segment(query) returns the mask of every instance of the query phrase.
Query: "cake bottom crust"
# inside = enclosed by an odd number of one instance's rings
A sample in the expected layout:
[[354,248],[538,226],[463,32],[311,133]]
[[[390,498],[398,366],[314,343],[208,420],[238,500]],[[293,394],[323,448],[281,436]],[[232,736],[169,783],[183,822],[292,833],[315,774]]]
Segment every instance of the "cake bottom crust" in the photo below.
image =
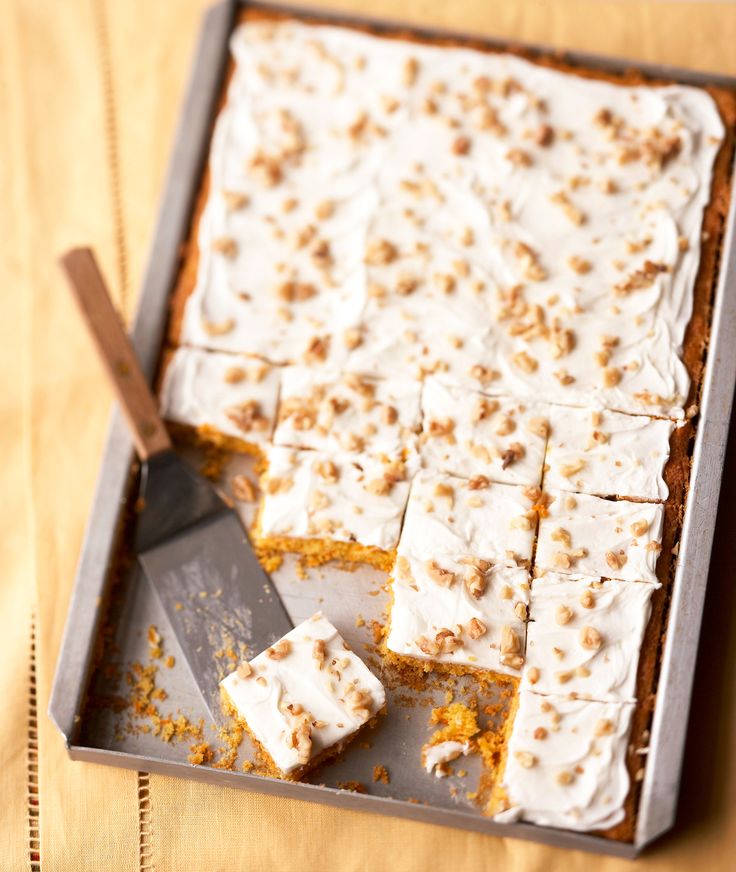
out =
[[356,564],[366,564],[386,572],[390,571],[395,561],[395,550],[387,551],[374,546],[368,546],[358,543],[317,538],[313,539],[294,538],[282,536],[261,536],[256,527],[254,534],[259,551],[266,555],[276,553],[293,553],[303,555],[308,566],[319,566],[332,561]]
[[247,722],[240,714],[225,690],[221,688],[221,706],[225,715],[233,719],[250,737],[261,758],[262,763],[259,767],[259,774],[287,781],[298,782],[320,765],[335,758],[359,736],[368,730],[376,726],[380,717],[385,716],[387,711],[386,705],[354,732],[335,744],[323,750],[304,765],[288,773],[282,771],[276,764],[271,756],[263,745],[256,737],[250,728]]

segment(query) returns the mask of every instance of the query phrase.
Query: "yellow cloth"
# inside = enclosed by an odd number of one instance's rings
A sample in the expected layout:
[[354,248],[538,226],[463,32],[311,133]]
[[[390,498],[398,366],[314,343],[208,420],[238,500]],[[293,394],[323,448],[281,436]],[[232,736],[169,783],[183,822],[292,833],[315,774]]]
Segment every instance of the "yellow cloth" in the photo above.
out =
[[[126,317],[131,315],[151,233],[175,122],[205,0],[159,3],[148,0],[67,0],[63,3],[9,0],[0,4],[0,266],[2,283],[0,361],[3,367],[0,428],[2,499],[0,503],[0,628],[5,661],[0,672],[0,870],[28,869],[27,774],[30,640],[33,613],[37,615],[41,861],[43,870],[293,870],[556,869],[613,872],[629,865],[527,843],[355,813],[156,776],[150,778],[150,812],[141,812],[140,796],[149,796],[144,775],[67,761],[61,738],[45,714],[77,558],[98,468],[111,396],[55,265],[55,255],[74,242],[94,245]],[[404,19],[503,37],[736,73],[736,6],[727,3],[626,0],[458,0],[442,3],[437,0],[342,0],[341,8]],[[723,572],[712,580],[724,598],[709,612],[704,650],[711,655],[699,671],[698,710],[703,713],[691,731],[685,787],[697,811],[686,813],[687,825],[649,853],[641,865],[649,869],[730,869],[736,847],[736,704],[731,677],[736,660],[736,632],[727,622],[732,573]]]

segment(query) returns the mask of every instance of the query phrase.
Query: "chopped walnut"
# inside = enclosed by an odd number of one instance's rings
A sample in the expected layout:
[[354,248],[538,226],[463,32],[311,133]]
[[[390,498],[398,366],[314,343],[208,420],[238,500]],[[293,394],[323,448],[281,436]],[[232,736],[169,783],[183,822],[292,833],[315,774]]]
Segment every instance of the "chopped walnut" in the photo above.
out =
[[280,283],[276,288],[276,295],[286,302],[298,302],[307,300],[317,295],[318,291],[314,284],[290,280]]
[[252,676],[254,671],[251,665],[246,661],[242,661],[237,668],[236,673],[238,678],[245,680]]
[[230,384],[236,384],[242,382],[246,377],[246,371],[241,367],[234,366],[229,368],[225,371],[224,378],[225,383]]
[[487,631],[486,625],[476,617],[472,617],[469,623],[468,633],[473,641],[484,635]]
[[453,141],[452,148],[452,152],[457,155],[466,155],[469,153],[471,146],[471,140],[466,136],[459,136]]
[[529,752],[523,751],[516,751],[514,755],[516,759],[523,768],[531,768],[535,766],[537,762],[537,759],[535,755]]
[[395,245],[384,239],[377,239],[368,244],[365,257],[365,262],[370,265],[384,265],[393,262],[398,256],[398,251]]
[[542,123],[537,129],[534,134],[534,140],[536,144],[542,147],[548,147],[554,142],[554,129],[548,123]]
[[599,737],[612,734],[615,728],[613,722],[609,719],[601,719],[597,721],[594,730],[594,736]]
[[529,374],[534,372],[538,367],[538,361],[526,352],[526,351],[522,351],[515,354],[512,358],[513,363],[520,369]]
[[265,430],[269,425],[269,420],[263,414],[259,403],[255,400],[249,400],[237,406],[230,407],[225,410],[226,417],[240,430],[244,432],[261,431]]
[[230,237],[219,237],[212,240],[212,250],[221,254],[230,259],[235,257],[238,250],[237,243]]
[[582,225],[585,221],[585,216],[581,210],[573,204],[568,195],[565,191],[559,191],[551,196],[551,202],[560,206],[568,219],[575,225]]
[[353,350],[362,344],[362,336],[360,330],[357,328],[347,328],[343,333],[343,343],[348,350]]
[[424,563],[425,570],[429,578],[437,584],[444,587],[451,587],[455,581],[455,574],[451,571],[440,566],[433,560],[429,560]]
[[595,628],[590,626],[585,626],[580,631],[579,638],[580,645],[587,650],[599,650],[603,641],[601,633]]
[[607,565],[613,570],[619,570],[627,563],[627,558],[624,554],[611,551],[607,551],[605,557]]
[[487,583],[486,577],[483,571],[478,566],[468,565],[464,572],[464,582],[468,591],[473,598],[478,599],[482,596],[486,589]]
[[640,520],[635,522],[630,525],[630,531],[634,536],[639,537],[645,535],[649,528],[649,522],[645,520]]
[[306,363],[316,363],[325,361],[329,351],[329,346],[330,340],[329,336],[320,337],[315,335],[309,342],[303,356]]
[[312,657],[316,662],[320,670],[321,668],[326,656],[327,651],[325,641],[324,639],[315,639],[313,645]]
[[578,274],[581,275],[587,274],[592,268],[591,262],[585,259],[575,255],[568,258],[568,264],[573,271]]
[[267,649],[266,654],[270,659],[279,660],[288,656],[291,651],[291,644],[289,640],[285,639],[281,639],[279,642]]

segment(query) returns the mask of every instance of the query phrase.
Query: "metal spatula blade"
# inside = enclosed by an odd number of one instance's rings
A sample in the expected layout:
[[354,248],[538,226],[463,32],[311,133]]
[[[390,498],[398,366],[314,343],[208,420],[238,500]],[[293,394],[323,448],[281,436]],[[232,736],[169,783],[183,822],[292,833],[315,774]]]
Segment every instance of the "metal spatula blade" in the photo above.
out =
[[196,682],[214,719],[220,721],[219,682],[223,676],[222,670],[231,671],[244,656],[251,657],[269,646],[294,627],[277,593],[258,562],[237,514],[222,501],[208,482],[174,452],[166,452],[149,459],[141,492],[144,505],[138,521],[136,545],[139,560],[162,605]]
[[[213,719],[220,722],[219,685],[222,665],[234,667],[245,646],[249,657],[260,652],[294,627],[280,599],[257,560],[238,515],[224,503],[211,484],[175,453],[159,415],[156,403],[113,306],[91,250],[75,248],[60,260],[84,315],[121,404],[143,466],[135,547],[143,569],[159,598],[193,676]],[[232,656],[215,657],[218,651]]]

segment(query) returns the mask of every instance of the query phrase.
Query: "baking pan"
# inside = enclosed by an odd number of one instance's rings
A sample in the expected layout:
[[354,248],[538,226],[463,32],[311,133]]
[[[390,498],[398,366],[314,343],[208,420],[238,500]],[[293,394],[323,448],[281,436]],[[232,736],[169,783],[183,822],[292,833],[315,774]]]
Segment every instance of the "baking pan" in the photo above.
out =
[[[736,278],[736,196],[732,196],[721,255],[690,482],[651,731],[647,763],[632,843],[521,823],[500,824],[483,816],[466,792],[477,784],[481,766],[475,757],[467,758],[468,779],[434,779],[421,770],[418,750],[428,738],[427,721],[431,706],[445,704],[445,689],[440,684],[415,694],[388,683],[390,714],[383,725],[341,758],[317,771],[318,783],[290,783],[237,770],[224,770],[188,763],[188,743],[162,741],[160,736],[134,730],[114,704],[113,677],[134,661],[145,663],[149,655],[148,627],[157,626],[174,667],[158,670],[168,698],[160,707],[173,714],[185,713],[192,722],[208,716],[157,600],[133,563],[120,561],[122,537],[137,473],[130,438],[117,411],[113,413],[97,488],[84,542],[48,711],[64,737],[70,758],[171,775],[363,811],[369,811],[577,849],[633,857],[674,823],[698,642],[736,374],[736,297],[731,286]],[[166,326],[168,299],[175,283],[208,148],[212,125],[226,70],[228,41],[240,3],[228,2],[213,6],[206,14],[180,120],[132,337],[148,377],[154,377]],[[326,567],[303,581],[288,559],[273,579],[295,623],[322,607],[352,645],[370,661],[370,627],[385,607],[385,575],[365,566],[353,572]],[[672,68],[576,53],[564,53],[565,61],[611,72],[634,67],[647,75],[695,85],[718,85],[736,90],[736,80]],[[420,36],[443,36],[398,22],[382,23],[294,7],[248,4],[337,22],[405,29]],[[390,772],[390,783],[372,782],[373,766],[382,763]],[[457,700],[470,692],[471,679],[459,679],[453,691]],[[482,705],[503,706],[498,687],[481,700]],[[494,49],[508,44],[452,33]],[[251,463],[245,457],[231,459],[232,472]],[[561,54],[547,47],[523,47],[532,53]],[[370,794],[355,791],[356,782],[370,785]]]

